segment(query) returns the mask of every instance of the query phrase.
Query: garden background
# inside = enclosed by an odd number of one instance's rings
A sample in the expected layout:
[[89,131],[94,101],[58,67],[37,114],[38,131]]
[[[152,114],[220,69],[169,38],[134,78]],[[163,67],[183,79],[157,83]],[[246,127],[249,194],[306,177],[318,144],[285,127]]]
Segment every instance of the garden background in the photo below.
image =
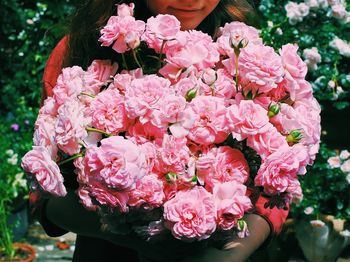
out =
[[[349,131],[350,117],[350,1],[324,1],[318,0],[296,1],[261,0],[254,2],[259,14],[258,26],[264,41],[278,50],[285,43],[295,43],[299,45],[299,53],[309,67],[307,79],[312,85],[314,93],[322,108],[322,139],[320,151],[313,167],[309,169],[308,174],[301,180],[304,192],[304,200],[293,205],[290,215],[292,221],[321,220],[333,226],[330,230],[339,236],[344,246],[349,243],[350,199],[350,137]],[[1,40],[0,45],[0,193],[0,205],[11,203],[16,199],[24,200],[27,193],[27,187],[24,174],[20,166],[21,159],[25,152],[31,149],[34,123],[38,112],[42,83],[42,76],[46,61],[55,44],[64,36],[67,30],[67,18],[82,1],[74,0],[45,0],[39,1],[1,0],[0,7]],[[287,262],[294,251],[286,252],[294,242],[289,238],[295,235],[296,229],[289,230],[287,225],[284,233],[272,245],[280,259],[284,256]],[[274,261],[273,255],[265,255],[267,260]],[[349,248],[341,251],[349,258]],[[339,221],[346,221],[338,229]],[[330,252],[325,245],[320,248]],[[330,239],[328,244],[338,240]],[[280,254],[275,250],[283,250]]]

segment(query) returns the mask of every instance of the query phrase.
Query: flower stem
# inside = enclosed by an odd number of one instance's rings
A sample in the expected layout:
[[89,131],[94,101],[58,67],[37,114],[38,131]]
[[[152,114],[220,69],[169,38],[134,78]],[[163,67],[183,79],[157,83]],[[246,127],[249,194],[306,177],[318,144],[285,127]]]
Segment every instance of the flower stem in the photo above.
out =
[[139,61],[139,58],[138,60],[137,55],[134,49],[132,49],[132,54],[135,61],[138,66],[138,67],[142,69],[143,67]]
[[122,56],[123,66],[126,70],[129,70],[126,60],[125,55],[123,52],[121,55]]
[[112,134],[106,132],[95,128],[89,127],[88,128],[87,126],[86,131],[91,132],[96,132],[107,136],[108,137],[112,136]]
[[83,95],[88,96],[92,98],[95,98],[95,96],[91,94],[85,92],[81,92],[80,95]]
[[71,157],[66,159],[59,162],[58,165],[62,165],[66,163],[76,159],[83,156],[83,154],[79,153],[81,154],[76,154],[72,156]]

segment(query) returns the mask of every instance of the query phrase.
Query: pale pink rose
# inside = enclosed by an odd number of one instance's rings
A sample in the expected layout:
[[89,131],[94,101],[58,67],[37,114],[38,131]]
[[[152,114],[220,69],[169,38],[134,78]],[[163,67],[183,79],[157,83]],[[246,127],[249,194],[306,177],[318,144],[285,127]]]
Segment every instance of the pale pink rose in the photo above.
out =
[[210,86],[214,84],[217,79],[217,74],[215,70],[211,68],[206,68],[208,69],[205,69],[201,77],[202,81],[207,85]]
[[250,198],[246,194],[246,186],[235,181],[234,181],[214,185],[213,193],[214,201],[216,206],[217,214],[217,224],[220,229],[225,230],[229,230],[236,226],[238,220],[244,217],[245,212],[252,208],[252,204]]
[[120,4],[116,5],[117,7],[117,12],[118,16],[122,17],[129,16],[133,16],[134,11],[134,7],[135,7],[134,3],[130,3],[129,5],[125,4]]
[[188,76],[190,77],[180,78],[178,82],[172,86],[171,86],[176,92],[179,95],[186,97],[186,94],[191,90],[195,91],[197,96],[203,94],[204,86],[205,86],[202,81],[199,81],[199,80],[196,76],[192,75]]
[[146,33],[147,34],[153,35],[157,38],[163,40],[170,40],[175,39],[177,34],[180,30],[180,23],[178,19],[174,16],[166,14],[159,14],[155,17],[151,17],[147,20]]
[[305,63],[306,63],[309,70],[316,70],[317,68],[317,64],[321,62],[322,60],[322,58],[318,51],[319,50],[315,47],[311,47],[313,48],[308,48],[303,50],[303,55],[305,59]]
[[227,72],[227,71],[223,69],[219,69],[215,72],[217,72],[217,78],[211,89],[213,97],[214,96],[220,97],[224,98],[229,99],[233,97],[236,93],[236,87],[235,83],[232,78]]
[[221,143],[226,139],[228,135],[226,115],[226,108],[224,104],[224,100],[222,98],[214,97],[202,96],[198,96],[193,99],[189,105],[189,110],[192,111],[195,116],[195,121],[193,126],[190,131],[187,137],[197,143],[206,145],[214,143]]
[[154,143],[150,142],[146,142],[139,145],[139,146],[142,152],[144,153],[145,157],[146,164],[145,167],[146,171],[146,175],[148,174],[155,173],[155,168],[157,157],[157,147]]
[[169,172],[173,172],[178,173],[184,172],[190,157],[189,152],[190,154],[188,147],[186,146],[187,140],[186,138],[177,138],[173,136],[165,134],[163,140],[163,142],[157,153],[158,159],[156,163],[156,169],[160,171],[161,173],[165,174]]
[[96,80],[101,82],[105,84],[109,80],[115,75],[118,69],[118,65],[117,63],[113,63],[109,60],[94,60],[88,68],[87,73],[92,75]]
[[340,153],[339,157],[344,160],[345,159],[349,158],[350,156],[350,152],[347,150],[342,150]]
[[297,82],[297,83],[295,91],[295,96],[294,100],[311,100],[313,96],[313,90],[311,85],[308,81],[304,80],[301,80]]
[[171,133],[174,137],[181,138],[186,137],[189,133],[190,131],[193,127],[195,123],[196,116],[194,112],[189,108],[186,108],[182,113],[180,118],[174,124],[170,125],[169,129]]
[[248,44],[253,44],[260,45],[262,44],[262,40],[259,35],[259,33],[257,29],[251,26],[249,26],[244,23],[235,21],[236,22],[227,23],[221,28],[219,33],[220,35],[217,40],[219,50],[221,54],[226,55],[233,54],[234,50],[233,49],[232,44],[238,44],[242,40],[247,40]]
[[269,127],[265,132],[256,134],[252,136],[248,136],[247,141],[247,145],[255,150],[260,156],[263,159],[270,155],[271,154],[283,148],[288,147],[288,144],[285,137],[280,133],[277,130],[273,125],[269,124],[268,125]]
[[297,179],[297,175],[305,173],[305,167],[309,159],[306,148],[300,145],[296,145],[292,147],[283,148],[273,153],[263,160],[261,165],[255,178],[255,186],[263,186],[266,193],[272,195],[280,193],[286,192],[297,195],[301,194],[301,190],[300,185]]
[[45,147],[41,146],[33,146],[33,149],[24,155],[21,165],[25,172],[32,174],[36,181],[40,185],[41,189],[55,196],[65,196],[67,192],[65,187],[63,183],[63,177],[58,166],[51,158],[50,154]]
[[[281,82],[285,73],[284,71],[281,57],[276,53],[272,47],[260,45],[254,45],[252,44],[242,49],[239,58],[239,75],[244,93],[246,93],[251,90],[255,93],[265,93],[277,87],[277,84]],[[236,57],[231,55],[228,59],[221,61],[232,76],[236,74]]]
[[135,18],[131,16],[111,16],[108,21],[105,27],[101,31],[101,36],[99,40],[102,46],[111,46],[112,44],[112,49],[119,53],[123,53],[131,49],[127,45],[125,41],[125,37],[132,32],[141,39],[141,35],[144,33],[145,27],[145,22],[139,20],[135,20]]
[[350,173],[350,159],[346,161],[341,165],[340,169],[345,173]]
[[53,97],[58,105],[62,105],[68,97],[69,98],[73,98],[78,96],[84,89],[84,79],[85,73],[81,67],[77,66],[72,66],[74,67],[68,67],[63,69],[57,80],[56,86],[53,89]]
[[73,155],[80,152],[81,147],[81,143],[88,135],[86,129],[87,125],[90,123],[90,119],[85,117],[84,112],[85,108],[78,100],[74,99],[70,99],[58,109],[58,115],[57,120],[55,126],[55,131],[56,133],[55,138],[58,148],[64,152],[69,155]]
[[175,197],[168,201],[164,205],[164,212],[165,226],[170,229],[174,237],[181,240],[188,241],[201,240],[209,238],[216,228],[216,211],[213,196],[202,187],[195,186],[192,190],[178,192]]
[[269,127],[269,119],[267,115],[267,110],[261,106],[255,103],[251,100],[241,100],[239,104],[234,104],[230,106],[227,110],[227,120],[230,130],[232,133],[233,137],[240,141],[241,141],[249,136],[255,135],[259,133],[263,133],[267,131]]
[[298,23],[299,22],[303,21],[303,18],[309,14],[309,11],[310,7],[304,3],[300,3],[300,4],[293,2],[289,2],[285,5],[285,9],[287,13],[287,17],[289,18],[289,23],[292,25],[294,25]]
[[202,70],[207,68],[214,67],[219,60],[219,53],[215,44],[210,36],[202,32],[193,30],[194,31],[187,31],[182,34],[185,36],[186,41],[181,45],[176,45],[168,48],[166,52],[166,65],[158,71],[164,76],[168,78],[177,80],[177,79],[183,70],[188,68],[193,67],[197,70]]
[[46,148],[50,154],[51,158],[54,160],[57,158],[57,154],[58,150],[55,140],[55,126],[56,118],[52,117],[51,115],[41,114],[39,113],[38,117],[35,123],[35,129],[33,137],[33,144],[36,146],[42,146]]
[[225,182],[236,181],[242,184],[246,182],[249,176],[249,167],[247,162],[243,154],[239,150],[232,148],[228,146],[220,146],[222,147],[212,149],[206,154],[200,156],[196,162],[197,173],[198,179],[201,184],[205,184],[206,190],[212,191],[216,184]]
[[128,48],[129,47],[130,49],[134,49],[136,48],[140,45],[141,41],[140,37],[137,33],[133,32],[129,32],[131,33],[126,34],[125,38],[125,42]]
[[341,39],[337,37],[336,37],[330,42],[330,46],[338,51],[339,51],[340,54],[346,57],[350,57],[350,43]]
[[139,117],[140,123],[145,123],[149,121],[152,116],[153,110],[159,109],[161,103],[164,98],[171,93],[170,86],[170,82],[163,78],[159,77],[155,75],[148,75],[143,78],[132,80],[131,84],[127,88],[125,95],[125,105],[128,117],[132,119]]
[[341,161],[339,157],[340,156],[336,156],[328,158],[328,160],[327,161],[331,168],[337,168],[341,166]]
[[299,47],[295,44],[286,44],[280,49],[280,53],[285,71],[289,73],[293,78],[298,79],[304,79],[307,73],[307,68],[306,64],[300,57],[297,52]]
[[146,165],[145,160],[145,156],[139,147],[130,141],[120,136],[113,136],[101,140],[101,147],[92,146],[87,148],[84,158],[84,169],[85,175],[89,177],[89,181],[94,180],[104,184],[107,187],[112,190],[117,190],[120,192],[135,188],[135,183],[145,175],[145,171]]
[[314,208],[312,207],[308,207],[304,209],[304,213],[307,215],[311,215],[314,211]]
[[138,208],[142,208],[148,210],[159,207],[163,204],[165,197],[163,190],[163,182],[159,179],[158,179],[156,175],[151,174],[145,176],[141,179],[136,182],[136,188],[129,192],[129,198],[128,205],[134,207]]
[[332,15],[337,18],[339,19],[343,19],[347,15],[347,11],[345,7],[345,4],[341,3],[339,3],[332,6]]
[[98,94],[95,98],[91,103],[90,108],[92,119],[92,125],[96,128],[105,131],[105,132],[117,135],[118,133],[126,131],[131,123],[131,120],[127,117],[125,108],[124,103],[124,96],[120,95],[117,89],[107,89]]
[[130,85],[132,80],[136,78],[141,78],[143,77],[143,73],[141,69],[136,69],[134,70],[128,71],[124,71],[124,70],[119,74],[115,75],[114,79],[113,80],[113,86],[119,90],[122,95],[126,94],[125,93],[126,88]]
[[163,99],[165,100],[160,101],[159,110],[154,110],[152,114],[152,116],[151,123],[156,126],[161,127],[167,127],[170,123],[174,123],[178,122],[182,120],[184,116],[184,111],[186,107],[186,101],[184,97],[173,94],[170,94]]
[[167,132],[167,128],[159,128],[153,125],[149,122],[143,124],[138,121],[137,121],[132,125],[130,126],[126,135],[126,137],[130,140],[131,140],[137,144],[142,144],[148,142],[154,142],[160,144],[161,144],[164,136]]
[[55,117],[57,114],[58,106],[54,98],[52,97],[47,97],[44,101],[43,106],[40,108],[39,113],[40,114],[45,115],[49,115],[53,117]]

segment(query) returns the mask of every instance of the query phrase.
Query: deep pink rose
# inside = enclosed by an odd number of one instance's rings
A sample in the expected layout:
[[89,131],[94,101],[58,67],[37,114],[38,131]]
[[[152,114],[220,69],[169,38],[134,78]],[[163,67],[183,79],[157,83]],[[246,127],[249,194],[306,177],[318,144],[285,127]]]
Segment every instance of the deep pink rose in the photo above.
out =
[[51,158],[50,154],[45,147],[41,146],[33,146],[33,149],[24,155],[21,165],[25,172],[32,174],[39,185],[43,190],[55,196],[65,196],[67,192],[65,187],[63,183],[63,177],[58,166]]
[[232,148],[228,146],[220,146],[222,147],[212,149],[206,154],[198,158],[196,164],[198,180],[199,180],[201,184],[205,184],[205,187],[211,192],[214,187],[216,183],[222,183],[232,181],[236,181],[242,184],[246,182],[249,176],[249,167],[247,162],[242,152],[236,149]]
[[267,115],[267,110],[261,106],[255,103],[251,100],[241,100],[240,103],[231,105],[227,110],[227,121],[229,125],[230,130],[232,133],[233,137],[240,141],[250,136],[265,132],[269,127],[269,119]]
[[176,196],[164,204],[164,212],[165,226],[170,229],[174,237],[181,240],[188,241],[201,240],[209,238],[216,228],[216,211],[213,196],[202,187],[197,186],[192,189],[187,191],[181,191],[177,192]]

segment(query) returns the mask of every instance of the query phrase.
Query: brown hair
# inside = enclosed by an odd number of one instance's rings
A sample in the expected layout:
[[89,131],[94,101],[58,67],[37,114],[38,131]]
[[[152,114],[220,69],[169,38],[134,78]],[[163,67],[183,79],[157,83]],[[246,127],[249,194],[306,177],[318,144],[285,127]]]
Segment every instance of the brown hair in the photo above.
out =
[[[135,1],[129,0],[122,1],[110,0],[88,0],[78,7],[77,11],[73,17],[70,24],[68,48],[63,63],[63,67],[77,65],[85,68],[95,59],[110,59],[116,57],[116,53],[110,48],[105,47],[101,47],[98,41],[100,29],[106,24],[110,16],[116,13],[116,8],[114,4],[135,2],[135,17],[144,21],[152,15],[148,9],[144,1],[139,0]],[[217,33],[218,28],[227,22],[234,21],[241,21],[251,25],[256,25],[257,18],[254,8],[254,4],[248,1],[232,0],[220,0],[219,4],[211,14],[196,28],[213,36]]]

